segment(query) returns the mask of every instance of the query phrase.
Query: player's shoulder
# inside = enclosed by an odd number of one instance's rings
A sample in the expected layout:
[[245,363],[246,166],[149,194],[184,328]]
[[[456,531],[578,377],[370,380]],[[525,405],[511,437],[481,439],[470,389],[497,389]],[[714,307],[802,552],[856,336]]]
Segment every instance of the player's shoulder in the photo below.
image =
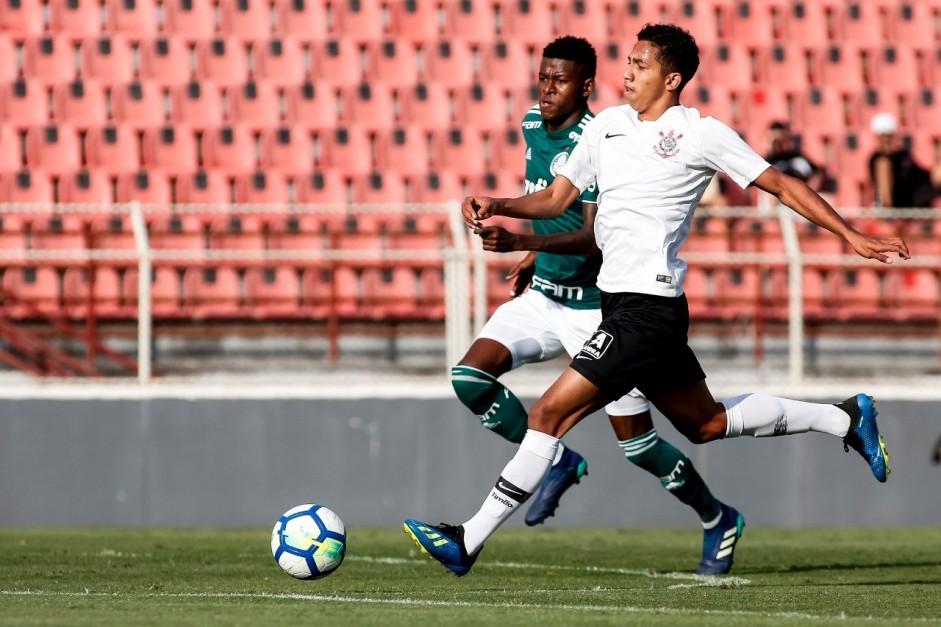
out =
[[522,129],[525,131],[541,128],[544,122],[542,114],[539,105],[535,103],[524,115],[522,121]]

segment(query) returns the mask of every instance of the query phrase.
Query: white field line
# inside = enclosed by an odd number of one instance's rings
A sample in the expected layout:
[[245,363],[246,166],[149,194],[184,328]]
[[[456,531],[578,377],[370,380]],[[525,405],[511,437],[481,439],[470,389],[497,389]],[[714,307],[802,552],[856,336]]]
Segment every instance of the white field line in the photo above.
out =
[[[665,607],[649,608],[632,606],[604,605],[544,604],[510,602],[502,603],[493,603],[462,601],[444,601],[404,598],[398,599],[307,594],[243,593],[101,593],[88,591],[82,592],[47,592],[40,590],[0,590],[0,596],[60,597],[71,598],[83,597],[121,599],[247,599],[328,602],[413,607],[505,609],[510,608],[584,612],[695,616],[705,615],[710,616],[836,621],[852,620],[885,621],[884,617],[836,615],[823,615],[800,612],[770,612]],[[933,618],[892,618],[897,622],[925,623],[936,622]]]
[[[752,583],[748,579],[736,577],[723,577],[690,573],[673,572],[659,573],[651,569],[606,568],[590,566],[562,566],[530,563],[498,562],[482,562],[479,566],[493,568],[567,571],[640,576],[656,579],[690,580],[696,583],[689,587],[709,586],[714,587],[740,587]],[[380,558],[364,556],[350,556],[345,560],[373,563],[405,565],[430,563],[428,559]]]

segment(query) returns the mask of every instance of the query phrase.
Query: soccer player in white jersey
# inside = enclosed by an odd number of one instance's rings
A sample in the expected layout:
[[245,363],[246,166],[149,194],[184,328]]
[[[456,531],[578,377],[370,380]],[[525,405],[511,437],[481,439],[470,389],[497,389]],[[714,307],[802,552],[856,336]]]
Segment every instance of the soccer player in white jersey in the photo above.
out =
[[[524,364],[549,360],[564,353],[575,356],[601,322],[601,294],[595,282],[601,263],[591,226],[595,214],[597,194],[593,188],[582,193],[559,217],[533,221],[533,235],[515,234],[495,225],[481,229],[485,250],[536,250],[511,271],[517,297],[499,306],[460,362],[451,369],[451,380],[457,398],[479,417],[482,425],[507,440],[519,444],[527,431],[528,413],[515,394],[498,380],[501,375]],[[526,190],[533,191],[547,187],[578,141],[583,127],[594,117],[588,107],[596,70],[597,54],[586,39],[569,36],[554,40],[544,48],[538,76],[539,102],[523,116],[522,131],[526,145]],[[627,460],[659,478],[662,486],[696,512],[704,527],[702,558],[699,574],[725,574],[732,568],[734,551],[743,520],[739,512],[715,498],[687,456],[656,433],[646,399],[635,393],[610,402],[605,409]],[[561,443],[549,473],[532,499],[524,521],[531,526],[541,524],[556,511],[561,496],[587,472],[587,462],[580,454]],[[722,534],[730,525],[738,530],[728,543]]]
[[801,181],[775,170],[726,125],[680,104],[680,92],[699,67],[698,47],[689,32],[670,24],[645,25],[628,58],[624,79],[627,104],[607,109],[586,126],[581,140],[549,188],[516,199],[466,198],[462,207],[466,224],[476,229],[492,214],[531,219],[558,216],[588,185],[597,184],[599,195],[595,234],[603,259],[597,283],[603,294],[602,323],[571,364],[530,410],[527,432],[515,457],[507,464],[479,511],[462,525],[432,525],[411,519],[405,521],[406,529],[432,557],[458,576],[468,573],[488,537],[523,504],[545,478],[558,448],[559,439],[581,419],[636,387],[694,444],[743,435],[766,437],[814,431],[842,437],[844,448],[860,452],[878,481],[886,481],[888,459],[871,397],[859,394],[835,405],[801,402],[757,392],[716,402],[705,383],[705,375],[688,345],[688,307],[682,287],[686,266],[677,256],[687,236],[697,203],[713,175],[720,170],[741,186],[756,185],[804,217],[844,239],[860,256],[892,264],[891,253],[908,259],[908,247],[900,237],[871,237],[854,230],[822,199]]

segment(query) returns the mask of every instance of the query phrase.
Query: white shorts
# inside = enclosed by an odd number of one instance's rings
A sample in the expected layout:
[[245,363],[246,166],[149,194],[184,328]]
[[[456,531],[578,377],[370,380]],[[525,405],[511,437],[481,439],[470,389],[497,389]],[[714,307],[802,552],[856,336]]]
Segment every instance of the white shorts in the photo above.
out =
[[[566,353],[572,358],[580,351],[587,340],[591,338],[601,321],[601,309],[580,310],[567,307],[548,298],[540,291],[530,289],[520,296],[501,305],[485,325],[478,337],[494,340],[505,346],[511,352],[513,369],[528,363],[547,361]],[[639,414],[649,410],[648,402],[637,389],[606,406],[606,412],[613,416],[629,416]]]

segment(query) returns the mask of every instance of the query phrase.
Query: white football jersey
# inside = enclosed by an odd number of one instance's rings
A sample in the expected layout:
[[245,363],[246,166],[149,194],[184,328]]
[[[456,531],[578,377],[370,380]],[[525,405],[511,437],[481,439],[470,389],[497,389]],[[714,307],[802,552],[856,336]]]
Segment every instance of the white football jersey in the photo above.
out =
[[580,141],[559,173],[583,191],[593,184],[598,186],[598,210],[594,227],[597,244],[604,255],[597,286],[608,293],[629,292],[665,296],[680,296],[687,266],[677,255],[688,236],[693,214],[704,191],[717,171],[724,173],[744,189],[771,166],[724,123],[709,117],[702,117],[697,109],[679,105],[669,108],[657,121],[641,121],[632,106],[622,105],[603,110],[585,127]]

